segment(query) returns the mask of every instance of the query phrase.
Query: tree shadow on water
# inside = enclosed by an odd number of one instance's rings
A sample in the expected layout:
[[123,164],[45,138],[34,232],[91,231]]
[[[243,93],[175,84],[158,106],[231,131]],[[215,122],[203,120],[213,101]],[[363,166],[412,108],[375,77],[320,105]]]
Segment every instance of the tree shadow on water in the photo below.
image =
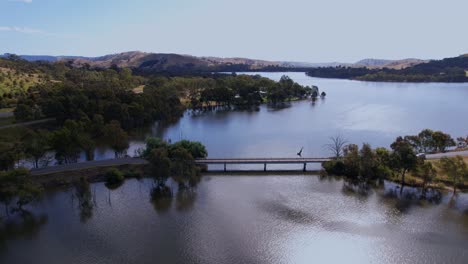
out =
[[164,183],[165,184],[159,184],[153,187],[151,191],[151,198],[150,200],[154,208],[157,212],[162,213],[166,212],[170,209],[172,205],[173,195],[171,188]]
[[32,239],[38,236],[42,227],[48,223],[48,216],[43,214],[44,215],[36,215],[26,210],[22,210],[22,212],[13,216],[6,218],[0,219],[0,252],[7,249],[7,242],[9,241],[21,239]]
[[90,185],[88,181],[86,179],[82,178],[81,178],[79,182],[75,184],[75,191],[73,194],[73,198],[77,198],[78,202],[78,208],[80,215],[80,221],[83,223],[87,222],[88,220],[92,218],[95,205],[95,198],[91,191]]

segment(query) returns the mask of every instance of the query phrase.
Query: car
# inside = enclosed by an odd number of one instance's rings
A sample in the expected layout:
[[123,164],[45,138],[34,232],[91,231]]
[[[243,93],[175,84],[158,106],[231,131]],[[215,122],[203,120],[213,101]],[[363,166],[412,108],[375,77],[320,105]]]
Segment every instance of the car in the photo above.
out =
[[424,153],[420,153],[416,154],[417,157],[422,159],[425,160],[426,158],[426,154]]

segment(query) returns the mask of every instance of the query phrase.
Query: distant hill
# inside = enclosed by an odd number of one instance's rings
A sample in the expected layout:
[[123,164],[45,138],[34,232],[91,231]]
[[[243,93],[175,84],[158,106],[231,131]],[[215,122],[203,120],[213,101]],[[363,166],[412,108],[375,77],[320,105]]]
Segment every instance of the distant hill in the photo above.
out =
[[402,69],[409,67],[414,66],[422,63],[428,62],[428,60],[415,59],[413,58],[409,58],[407,59],[396,60],[374,59],[364,59],[357,62],[352,66],[357,67],[377,68],[381,68]]
[[[422,62],[420,60],[408,59],[400,61],[388,62],[381,60],[365,60],[363,63],[368,65],[360,67],[330,67],[311,69],[306,74],[313,77],[352,79],[368,81],[403,82],[468,82],[468,56],[462,55],[461,56],[439,60],[433,60]],[[370,65],[379,65],[379,67],[371,67]]]
[[[25,60],[32,62],[36,61],[55,62],[64,59],[77,59],[81,58],[82,59],[91,59],[90,57],[76,56],[60,56],[42,55],[19,55],[19,57]],[[6,53],[2,55],[0,55],[0,58],[5,58],[9,56],[11,54]]]
[[[86,65],[97,68],[122,67],[127,67],[139,70],[145,72],[153,72],[170,71],[174,72],[185,71],[241,71],[260,70],[264,69],[269,70],[283,70],[302,69],[324,67],[356,67],[379,68],[401,69],[413,66],[428,61],[416,59],[390,60],[366,58],[355,63],[332,62],[326,63],[295,62],[293,61],[272,61],[237,57],[231,58],[209,57],[197,57],[189,55],[162,53],[147,53],[138,51],[122,52],[98,57],[70,56],[27,55],[20,55],[20,57],[28,61],[44,61],[48,62],[67,61],[72,65],[76,67],[81,67]],[[8,56],[6,53],[3,57]]]

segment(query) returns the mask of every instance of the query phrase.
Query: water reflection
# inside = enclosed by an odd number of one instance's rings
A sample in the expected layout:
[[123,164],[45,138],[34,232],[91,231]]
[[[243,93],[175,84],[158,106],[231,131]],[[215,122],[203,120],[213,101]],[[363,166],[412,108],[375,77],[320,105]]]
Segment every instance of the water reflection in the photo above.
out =
[[[435,201],[420,199],[420,189],[406,187],[402,195],[396,184],[385,182],[381,185],[358,184],[345,181],[339,177],[323,177],[307,175],[257,176],[205,176],[199,183],[191,184],[187,181],[181,183],[172,178],[158,182],[153,179],[127,180],[118,190],[109,191],[103,183],[91,184],[82,183],[69,190],[52,195],[35,206],[34,213],[42,212],[50,217],[37,229],[27,242],[23,240],[26,236],[10,236],[6,241],[9,247],[0,254],[0,263],[74,263],[77,259],[86,263],[127,263],[241,263],[246,260],[256,263],[308,263],[312,261],[322,263],[346,261],[354,263],[397,263],[440,262],[461,263],[468,251],[465,245],[468,240],[468,198],[465,193],[451,199],[451,195],[441,194],[442,198]],[[77,221],[75,214],[77,207],[81,211],[80,218],[89,219],[85,222]],[[67,199],[72,194],[76,201],[71,207]],[[427,197],[438,197],[435,193]]]
[[93,211],[95,206],[95,197],[91,191],[91,187],[89,182],[85,178],[81,178],[79,182],[75,184],[75,191],[72,195],[72,199],[77,197],[78,205],[78,209],[80,213],[80,221],[84,223],[91,219],[93,215]]
[[[154,208],[157,212],[162,213],[169,211],[172,207],[173,201],[175,198],[175,206],[176,210],[181,211],[186,211],[192,209],[195,203],[197,195],[196,189],[201,179],[201,176],[195,176],[187,179],[178,177],[175,177],[170,179],[166,178],[155,178],[150,194],[150,200]],[[175,185],[177,187],[172,187]]]
[[42,227],[48,223],[48,217],[44,214],[40,215],[36,215],[28,211],[23,210],[21,214],[16,214],[7,218],[3,219],[0,218],[0,251],[3,251],[7,249],[7,242],[20,239],[35,239],[39,234]]

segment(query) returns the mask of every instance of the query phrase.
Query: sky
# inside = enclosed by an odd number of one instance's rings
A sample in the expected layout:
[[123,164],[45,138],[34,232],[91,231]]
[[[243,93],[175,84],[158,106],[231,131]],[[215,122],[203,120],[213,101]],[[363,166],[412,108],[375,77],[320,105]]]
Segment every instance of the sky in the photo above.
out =
[[188,54],[198,56],[243,57],[271,60],[317,62],[353,62],[365,58],[399,59],[406,58],[438,59],[468,53],[468,0],[241,0],[35,0],[0,0],[0,53],[9,53],[33,55],[66,55],[95,56],[136,50],[148,52]]

